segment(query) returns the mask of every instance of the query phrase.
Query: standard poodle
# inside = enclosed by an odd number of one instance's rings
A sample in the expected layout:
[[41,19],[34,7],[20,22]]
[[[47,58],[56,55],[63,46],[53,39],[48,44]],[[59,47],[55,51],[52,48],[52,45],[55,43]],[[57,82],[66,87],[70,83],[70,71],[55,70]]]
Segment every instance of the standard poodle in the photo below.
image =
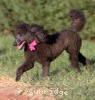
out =
[[23,47],[24,49],[25,62],[17,69],[16,74],[16,81],[19,81],[21,77],[22,74],[28,70],[32,69],[34,67],[34,63],[37,62],[41,64],[42,66],[42,76],[46,76],[49,75],[50,63],[55,59],[65,50],[66,50],[69,55],[69,59],[73,68],[77,71],[79,72],[80,71],[79,62],[83,64],[84,65],[88,65],[90,63],[89,60],[80,53],[81,43],[82,45],[82,40],[80,36],[76,33],[82,30],[85,24],[85,20],[84,13],[78,10],[71,10],[69,13],[69,15],[72,21],[71,23],[71,27],[67,30],[62,30],[54,34],[50,35],[48,34],[47,30],[44,29],[43,26],[38,25],[36,24],[32,24],[30,25],[26,23],[24,23],[17,25],[14,31],[14,38],[15,36],[14,46],[18,46],[17,47],[20,51]]

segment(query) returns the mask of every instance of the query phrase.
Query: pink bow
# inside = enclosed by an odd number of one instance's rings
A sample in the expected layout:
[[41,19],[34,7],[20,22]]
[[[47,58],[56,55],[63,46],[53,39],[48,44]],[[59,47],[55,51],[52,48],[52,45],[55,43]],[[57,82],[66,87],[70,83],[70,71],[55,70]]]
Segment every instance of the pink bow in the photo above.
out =
[[29,48],[31,51],[36,50],[35,47],[37,44],[36,38],[35,40],[33,40],[29,45],[28,43]]

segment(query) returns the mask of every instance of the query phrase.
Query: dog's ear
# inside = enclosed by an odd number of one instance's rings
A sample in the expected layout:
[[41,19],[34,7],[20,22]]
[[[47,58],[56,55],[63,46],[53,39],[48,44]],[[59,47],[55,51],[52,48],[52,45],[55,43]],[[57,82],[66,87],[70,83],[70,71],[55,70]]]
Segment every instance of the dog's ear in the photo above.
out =
[[47,30],[44,30],[43,26],[37,25],[38,24],[33,24],[31,27],[31,34],[34,35],[35,35],[39,42],[43,42],[47,41],[48,34]]
[[34,33],[36,37],[37,37],[40,42],[44,42],[47,41],[47,35],[48,37],[47,30],[43,30],[45,31],[39,31]]

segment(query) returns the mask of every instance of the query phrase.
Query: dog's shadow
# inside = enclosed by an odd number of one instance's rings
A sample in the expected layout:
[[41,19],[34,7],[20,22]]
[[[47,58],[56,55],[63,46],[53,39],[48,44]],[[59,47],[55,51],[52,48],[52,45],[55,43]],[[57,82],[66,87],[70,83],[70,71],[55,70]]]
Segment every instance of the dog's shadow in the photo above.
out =
[[57,74],[61,71],[59,69],[55,69],[51,71],[50,74],[52,76],[58,75]]
[[93,59],[92,58],[91,63],[95,69],[95,59]]
[[[50,73],[51,76],[54,76],[61,72],[62,72],[62,70],[57,68],[55,69],[53,69]],[[70,72],[70,69],[66,68],[63,69],[67,72]]]
[[8,50],[4,48],[0,48],[0,55],[5,54],[7,51]]
[[[50,75],[54,76],[61,72],[62,70],[57,68],[55,69],[53,69],[50,73]],[[95,71],[95,59],[91,59],[91,67],[92,65]],[[63,69],[67,72],[70,72],[70,69],[66,68]],[[80,67],[82,67],[84,66],[80,64]]]
[[93,59],[91,61],[93,65],[95,63],[95,59]]

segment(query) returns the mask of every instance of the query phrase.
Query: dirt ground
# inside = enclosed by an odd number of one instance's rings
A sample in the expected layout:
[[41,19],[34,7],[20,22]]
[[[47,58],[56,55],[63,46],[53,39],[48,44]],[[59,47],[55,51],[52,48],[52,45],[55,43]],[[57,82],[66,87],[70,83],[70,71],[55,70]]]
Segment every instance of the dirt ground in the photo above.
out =
[[[15,80],[10,77],[7,76],[5,77],[6,76],[0,78],[0,100],[56,100],[53,95],[44,96],[43,94],[35,94],[33,93],[33,89],[31,88],[29,88],[28,84],[21,82],[15,82]],[[39,90],[46,90],[46,88],[39,88]]]

